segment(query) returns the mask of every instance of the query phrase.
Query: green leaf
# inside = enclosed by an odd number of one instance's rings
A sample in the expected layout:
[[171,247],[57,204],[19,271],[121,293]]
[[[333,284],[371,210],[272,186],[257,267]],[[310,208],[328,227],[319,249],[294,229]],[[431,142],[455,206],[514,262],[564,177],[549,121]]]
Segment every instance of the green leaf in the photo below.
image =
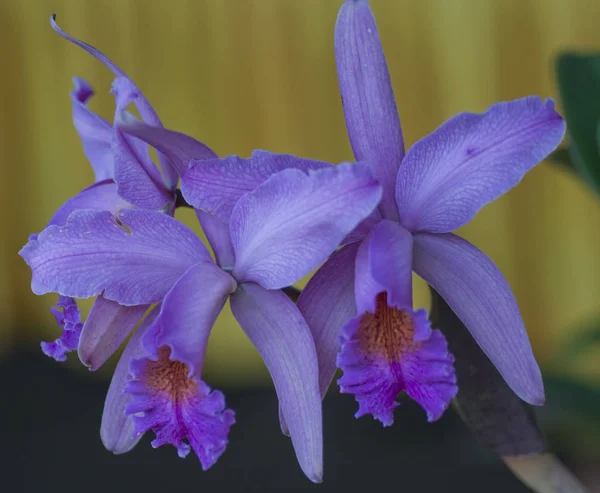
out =
[[573,164],[580,174],[600,194],[600,153],[598,143],[598,127],[600,120],[600,54],[588,55],[583,55],[571,53],[564,53],[557,58],[556,67],[558,83],[570,140],[570,151]]
[[460,416],[475,435],[485,444],[503,458],[531,454],[537,454],[545,452],[547,448],[542,434],[537,424],[531,407],[516,396],[471,336],[470,333],[438,293],[431,289],[432,295],[431,319],[433,327],[440,329],[448,341],[449,347],[455,358],[455,369],[458,382],[459,392],[453,403]]

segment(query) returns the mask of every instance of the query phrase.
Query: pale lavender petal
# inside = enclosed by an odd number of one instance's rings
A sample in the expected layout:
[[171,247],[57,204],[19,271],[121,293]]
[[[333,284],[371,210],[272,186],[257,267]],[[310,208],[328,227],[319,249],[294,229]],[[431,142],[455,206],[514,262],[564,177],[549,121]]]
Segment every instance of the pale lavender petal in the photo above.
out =
[[143,357],[132,361],[130,367],[133,379],[124,390],[133,396],[126,410],[128,414],[135,414],[135,434],[142,434],[150,429],[157,435],[152,444],[154,448],[169,443],[176,447],[181,458],[185,457],[192,448],[200,459],[203,469],[211,467],[225,450],[229,429],[235,421],[233,411],[226,409],[224,395],[218,391],[212,391],[200,378],[201,370],[210,331],[229,294],[236,289],[236,283],[231,276],[211,262],[201,262],[190,268],[177,282],[165,297],[159,317],[143,338],[143,345],[146,351]]
[[513,294],[501,272],[487,256],[467,241],[452,234],[419,234],[414,237],[415,242],[413,267],[416,273],[430,284],[445,300],[471,333],[479,345],[515,393],[529,404],[540,405],[544,403],[544,389],[540,371],[533,354],[522,319]]
[[233,273],[238,280],[253,281],[268,289],[278,289],[294,283],[326,260],[348,234],[375,209],[381,197],[381,187],[372,176],[367,167],[362,165],[342,164],[305,173],[297,169],[287,169],[276,174],[240,199],[233,210],[230,222],[231,237],[236,259]]
[[37,294],[53,292],[76,298],[84,298],[103,294],[105,298],[127,305],[139,305],[159,302],[180,276],[191,266],[201,261],[212,261],[204,244],[191,230],[171,217],[157,212],[134,210],[122,211],[116,218],[108,211],[79,210],[72,213],[64,226],[52,225],[38,235],[36,240],[31,240],[19,253],[32,269],[32,290]]
[[338,340],[341,328],[348,320],[356,315],[356,310],[354,296],[354,276],[356,255],[359,245],[355,243],[345,247],[333,254],[327,262],[315,273],[301,293],[297,301],[297,305],[311,331],[314,340],[318,358],[320,390],[322,397],[326,393],[336,370],[336,356],[339,350],[339,344]]
[[376,296],[380,293],[386,291],[391,304],[398,308],[412,308],[412,248],[413,244],[411,235],[396,223],[388,220],[383,220],[373,229],[361,244],[356,259],[356,281],[354,287],[357,313],[369,312],[374,313],[376,308]]
[[51,357],[57,361],[66,361],[66,353],[76,350],[78,347],[83,325],[81,322],[80,312],[76,302],[73,298],[63,296],[59,296],[59,300],[51,310],[55,318],[57,323],[62,330],[61,336],[52,342],[42,342],[41,345],[42,350],[47,356]]
[[128,306],[123,306],[100,295],[95,301],[84,324],[79,343],[78,354],[82,363],[94,371],[101,367],[115,352],[139,322],[150,305]]
[[180,175],[183,175],[190,161],[197,160],[217,159],[217,155],[206,145],[185,134],[169,130],[162,127],[147,125],[131,115],[127,113],[122,113],[117,115],[116,124],[123,132],[139,139],[152,146],[166,156]]
[[120,197],[117,192],[117,185],[111,180],[105,180],[94,184],[86,188],[63,204],[56,212],[47,225],[64,225],[68,217],[73,211],[83,209],[91,209],[111,212],[111,214],[116,215],[122,210],[134,207]]
[[169,210],[170,206],[175,200],[175,193],[165,188],[164,184],[151,176],[144,165],[144,155],[139,153],[139,147],[132,142],[133,138],[128,138],[119,130],[115,130],[113,137],[112,148],[114,159],[115,182],[117,183],[119,195],[129,202],[142,209],[155,210]]
[[418,142],[408,151],[398,174],[396,196],[401,224],[410,231],[424,231],[438,233],[450,232],[470,221],[477,211],[519,183],[525,174],[553,151],[562,140],[565,130],[565,123],[555,110],[553,101],[534,97],[494,104],[483,114],[462,113],[449,120],[428,136]]
[[282,291],[268,291],[253,283],[248,283],[241,286],[231,297],[231,310],[244,331],[260,353],[273,379],[282,412],[285,417],[293,444],[300,466],[308,478],[314,482],[322,482],[323,462],[322,450],[323,446],[321,400],[319,389],[317,356],[310,331],[300,312],[289,298]]
[[339,13],[335,30],[335,52],[340,89],[349,138],[357,161],[364,161],[370,165],[383,188],[383,196],[380,208],[384,217],[396,220],[398,216],[394,196],[396,175],[404,154],[403,137],[387,65],[374,17],[366,0],[348,0],[342,6]]
[[94,93],[93,88],[84,80],[77,77],[73,79],[76,88],[71,92],[73,121],[82,143],[85,154],[94,170],[96,182],[113,178],[113,159],[111,151],[112,127],[108,122],[93,112],[87,107],[87,103]]
[[104,406],[100,431],[102,442],[106,448],[116,454],[122,454],[132,449],[140,439],[142,435],[134,436],[135,423],[132,417],[125,414],[125,410],[130,400],[130,393],[123,392],[129,381],[129,369],[131,361],[140,357],[145,353],[142,344],[142,337],[155,320],[159,313],[160,306],[156,306],[145,318],[126,346],[113,375]]
[[235,262],[235,255],[231,241],[228,224],[219,218],[196,208],[196,214],[203,231],[207,238],[212,248],[218,265],[229,270],[233,269]]
[[213,260],[200,262],[190,267],[174,285],[164,298],[159,318],[143,341],[148,354],[158,359],[158,352],[161,347],[168,346],[171,351],[170,359],[184,363],[190,369],[190,374],[200,375],[208,338],[213,325],[228,297],[238,286],[232,276],[214,264]]
[[289,155],[273,154],[266,151],[254,151],[250,158],[242,158],[235,156],[231,156],[221,159],[212,159],[201,161],[191,161],[183,172],[181,180],[181,188],[182,194],[188,203],[194,207],[215,215],[223,220],[228,222],[235,205],[244,194],[251,191],[274,174],[289,168],[296,168],[305,172],[316,169],[333,166],[324,162],[301,158]]
[[[52,28],[62,37],[83,49],[106,66],[117,77],[122,77],[130,80],[123,70],[122,70],[102,53],[90,45],[71,36],[61,29],[55,21],[56,16],[52,15],[50,20]],[[149,102],[138,89],[138,96],[134,102],[143,120],[150,125],[163,126],[156,112]],[[168,189],[174,189],[177,182],[177,173],[170,163],[165,157],[158,153],[159,160],[165,177],[165,183]]]

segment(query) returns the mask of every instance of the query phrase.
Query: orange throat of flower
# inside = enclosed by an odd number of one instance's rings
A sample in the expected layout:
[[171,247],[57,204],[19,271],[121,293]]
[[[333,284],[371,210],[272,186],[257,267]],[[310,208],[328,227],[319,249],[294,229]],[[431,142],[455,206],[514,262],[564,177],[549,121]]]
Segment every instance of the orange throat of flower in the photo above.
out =
[[417,343],[414,342],[414,325],[413,320],[409,312],[389,306],[387,302],[387,292],[377,294],[375,313],[366,312],[362,316],[359,323],[359,339],[361,347],[366,353],[374,357],[384,357],[390,362],[399,362],[403,353],[414,348]]
[[143,377],[149,389],[156,393],[167,394],[171,400],[178,402],[185,398],[192,395],[197,391],[198,382],[188,376],[189,370],[187,364],[174,360],[170,360],[171,349],[167,346],[163,346],[159,348],[157,361],[148,361],[145,368]]

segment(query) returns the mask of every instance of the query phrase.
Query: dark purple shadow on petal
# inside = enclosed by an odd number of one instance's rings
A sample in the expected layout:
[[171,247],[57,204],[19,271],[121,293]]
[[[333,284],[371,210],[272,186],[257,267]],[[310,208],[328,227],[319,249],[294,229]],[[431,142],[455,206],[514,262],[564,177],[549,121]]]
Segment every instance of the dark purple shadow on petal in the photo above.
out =
[[473,433],[486,445],[502,457],[543,453],[548,449],[541,431],[536,422],[532,407],[524,402],[516,396],[474,340],[467,329],[437,292],[431,288],[432,299],[431,318],[432,324],[443,332],[455,357],[455,370],[458,382],[459,392],[453,403],[458,413]]

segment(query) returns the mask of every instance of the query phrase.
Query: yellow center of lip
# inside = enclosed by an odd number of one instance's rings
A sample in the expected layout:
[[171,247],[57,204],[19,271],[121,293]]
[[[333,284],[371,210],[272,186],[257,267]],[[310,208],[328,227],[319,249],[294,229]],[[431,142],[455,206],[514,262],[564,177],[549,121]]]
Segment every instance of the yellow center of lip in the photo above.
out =
[[412,316],[407,311],[388,306],[386,292],[377,294],[375,313],[366,312],[362,316],[359,323],[359,340],[362,349],[370,355],[384,357],[391,362],[400,361],[402,353],[414,347],[414,326]]

